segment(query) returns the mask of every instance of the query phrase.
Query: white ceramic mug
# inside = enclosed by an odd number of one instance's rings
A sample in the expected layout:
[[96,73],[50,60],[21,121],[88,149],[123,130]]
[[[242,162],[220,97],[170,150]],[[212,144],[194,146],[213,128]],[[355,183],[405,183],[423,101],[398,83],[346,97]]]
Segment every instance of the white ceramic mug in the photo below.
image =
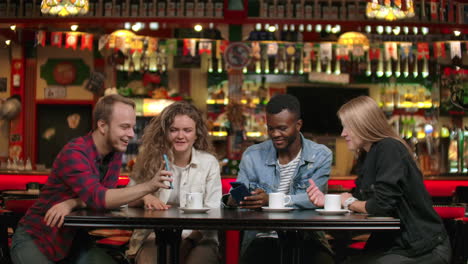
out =
[[291,199],[290,196],[287,196],[283,193],[269,193],[269,207],[272,208],[283,208],[287,205],[286,204],[290,203]]
[[325,195],[324,210],[329,211],[337,211],[341,210],[341,195],[337,194],[327,194]]
[[203,195],[202,193],[198,193],[195,192],[191,193],[187,193],[186,198],[186,208],[195,209],[202,209],[203,207]]

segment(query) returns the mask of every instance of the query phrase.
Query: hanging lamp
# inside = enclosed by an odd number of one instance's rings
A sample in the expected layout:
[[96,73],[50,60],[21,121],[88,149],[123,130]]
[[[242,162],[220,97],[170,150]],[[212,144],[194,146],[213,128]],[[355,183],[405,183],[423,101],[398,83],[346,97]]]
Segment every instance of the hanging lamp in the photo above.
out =
[[53,15],[57,15],[62,17],[76,15],[82,15],[86,14],[89,10],[89,0],[42,0],[41,7],[41,12],[44,14]]

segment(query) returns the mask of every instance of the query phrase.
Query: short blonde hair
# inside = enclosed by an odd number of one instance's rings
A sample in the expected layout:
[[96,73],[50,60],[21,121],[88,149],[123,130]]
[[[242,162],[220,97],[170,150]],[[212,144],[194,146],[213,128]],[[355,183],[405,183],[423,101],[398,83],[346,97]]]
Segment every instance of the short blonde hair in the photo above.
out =
[[97,127],[97,121],[102,120],[109,124],[113,111],[114,107],[113,107],[116,102],[120,102],[129,105],[134,109],[135,109],[135,105],[134,101],[130,99],[117,94],[112,94],[110,95],[104,96],[99,99],[94,108],[93,112],[93,116],[95,127]]

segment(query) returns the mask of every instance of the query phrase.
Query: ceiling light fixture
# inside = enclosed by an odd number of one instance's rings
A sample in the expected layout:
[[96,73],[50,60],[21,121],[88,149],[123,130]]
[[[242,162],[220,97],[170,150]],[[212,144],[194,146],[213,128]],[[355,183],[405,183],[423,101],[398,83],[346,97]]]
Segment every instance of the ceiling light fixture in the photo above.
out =
[[78,29],[78,25],[74,24],[76,25],[71,25],[70,29],[73,31],[76,31]]
[[89,10],[89,0],[42,0],[41,7],[41,13],[45,14],[62,16],[78,15],[82,15],[86,14]]

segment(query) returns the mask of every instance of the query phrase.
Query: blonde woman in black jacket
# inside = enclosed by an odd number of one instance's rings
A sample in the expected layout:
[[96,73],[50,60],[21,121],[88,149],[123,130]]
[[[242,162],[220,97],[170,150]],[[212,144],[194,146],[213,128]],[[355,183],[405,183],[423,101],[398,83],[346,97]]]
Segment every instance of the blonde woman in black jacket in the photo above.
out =
[[[374,216],[389,216],[401,219],[401,229],[395,231],[373,232],[368,241],[363,255],[349,259],[348,263],[449,263],[451,256],[450,243],[442,222],[437,213],[433,210],[431,198],[426,189],[423,182],[423,176],[415,161],[413,153],[405,141],[401,139],[389,124],[383,112],[372,98],[365,96],[360,96],[343,105],[338,112],[343,128],[341,136],[345,138],[348,148],[358,153],[358,176],[354,193],[345,193],[341,195],[343,206],[355,212],[362,213],[367,213]],[[308,191],[310,200],[317,198],[317,191],[311,187]]]

